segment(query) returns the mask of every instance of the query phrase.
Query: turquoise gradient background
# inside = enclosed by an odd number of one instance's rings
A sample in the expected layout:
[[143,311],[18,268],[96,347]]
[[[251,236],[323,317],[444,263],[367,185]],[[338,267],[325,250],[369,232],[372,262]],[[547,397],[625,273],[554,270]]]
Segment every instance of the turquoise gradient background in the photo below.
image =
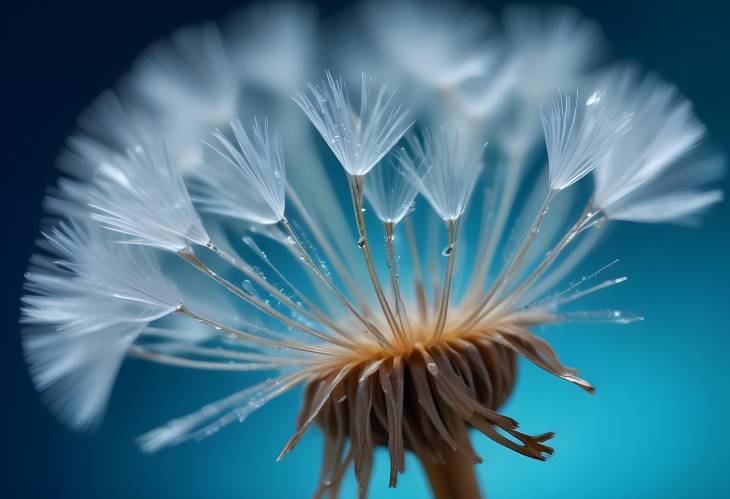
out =
[[[10,5],[1,19],[7,70],[1,78],[9,115],[4,115],[3,180],[3,319],[4,460],[0,496],[38,498],[301,498],[312,493],[319,468],[320,436],[313,431],[279,464],[273,460],[293,429],[299,393],[287,394],[251,416],[245,424],[237,424],[200,443],[186,445],[151,456],[141,454],[133,444],[135,435],[250,383],[256,376],[207,374],[127,362],[117,383],[105,422],[96,434],[76,434],[59,425],[40,403],[24,369],[18,340],[17,307],[26,262],[38,230],[42,190],[56,179],[52,162],[79,111],[102,89],[111,85],[146,44],[185,23],[220,18],[240,3],[211,0],[204,2],[57,3],[33,1]],[[485,461],[477,470],[483,486],[492,498],[639,498],[730,497],[729,416],[730,341],[726,314],[730,313],[730,206],[726,202],[710,213],[701,229],[625,224],[615,226],[612,237],[598,250],[587,269],[620,256],[620,271],[631,276],[627,284],[592,298],[596,304],[641,312],[647,321],[631,325],[574,325],[540,330],[568,365],[574,366],[598,388],[593,397],[524,363],[517,389],[504,410],[530,432],[556,431],[555,456],[546,463],[529,460],[475,435],[475,444]],[[635,60],[672,81],[695,103],[698,115],[708,126],[712,140],[730,154],[730,36],[725,25],[730,11],[708,0],[691,2],[569,2],[600,22],[616,58]],[[371,498],[429,497],[419,465],[411,458],[396,490],[386,489],[386,456],[380,453],[371,488]],[[349,476],[342,497],[354,496],[355,481]],[[342,8],[335,2],[325,2],[321,9],[326,15]],[[502,2],[490,3],[497,11]]]

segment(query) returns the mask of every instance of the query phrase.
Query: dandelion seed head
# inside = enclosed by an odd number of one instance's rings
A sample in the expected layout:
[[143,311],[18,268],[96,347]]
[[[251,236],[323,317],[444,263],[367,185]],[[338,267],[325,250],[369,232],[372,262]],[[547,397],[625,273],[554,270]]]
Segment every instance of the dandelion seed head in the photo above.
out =
[[[391,487],[405,470],[405,452],[415,453],[430,476],[481,462],[470,441],[478,433],[517,453],[543,461],[551,452],[552,432],[529,434],[502,406],[514,389],[519,357],[591,394],[594,387],[564,363],[534,328],[570,322],[629,324],[644,317],[625,310],[575,308],[584,297],[628,282],[615,260],[592,273],[572,275],[611,221],[689,222],[723,197],[713,185],[724,171],[724,158],[702,144],[706,130],[673,86],[633,68],[618,66],[585,78],[598,60],[600,37],[596,26],[570,9],[515,9],[504,14],[500,32],[485,13],[470,14],[457,4],[431,9],[407,1],[367,6],[366,30],[378,38],[362,57],[342,58],[336,72],[302,90],[304,80],[321,72],[317,60],[332,61],[309,10],[260,4],[223,36],[213,24],[182,29],[144,53],[119,88],[104,93],[82,116],[59,161],[63,176],[44,203],[53,220],[30,263],[22,305],[23,348],[33,383],[59,418],[75,429],[98,426],[120,367],[126,356],[166,366],[204,371],[267,373],[265,379],[143,434],[136,443],[147,453],[212,436],[298,386],[305,390],[293,435],[278,457],[288,454],[312,425],[324,430],[324,456],[316,496],[335,495],[347,469],[354,468],[361,498],[368,492],[376,447],[388,448]],[[581,212],[577,195],[554,196],[592,173],[596,188]],[[532,150],[546,149],[547,168],[535,176],[530,169]],[[358,64],[366,59],[382,62],[376,86]],[[350,89],[339,75],[356,73],[362,78]],[[344,171],[329,171],[329,148]],[[546,147],[535,148],[541,119]],[[404,96],[417,102],[407,110],[398,100]]]

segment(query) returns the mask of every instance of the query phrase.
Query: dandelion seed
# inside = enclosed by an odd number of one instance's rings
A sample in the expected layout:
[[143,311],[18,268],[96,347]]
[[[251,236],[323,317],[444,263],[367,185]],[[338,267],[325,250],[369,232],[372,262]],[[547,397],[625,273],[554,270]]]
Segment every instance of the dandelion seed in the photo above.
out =
[[365,195],[380,220],[388,223],[397,224],[408,214],[418,193],[418,186],[409,176],[408,170],[413,168],[410,159],[406,154],[398,153],[393,153],[389,160],[383,162],[372,171],[367,177],[365,188]]
[[278,136],[269,133],[268,122],[264,122],[263,130],[255,120],[252,130],[253,141],[247,134],[240,121],[234,121],[231,126],[239,147],[234,146],[221,131],[215,130],[213,134],[220,144],[210,145],[220,156],[222,161],[212,162],[198,170],[196,177],[198,187],[196,200],[204,211],[232,217],[259,224],[275,224],[284,217],[286,180],[282,152],[282,147]]
[[371,84],[367,76],[362,74],[359,114],[352,106],[343,81],[335,78],[327,71],[325,83],[321,86],[309,84],[311,97],[303,93],[297,93],[295,100],[322,136],[345,170],[352,176],[363,176],[373,168],[397,142],[412,124],[407,121],[407,111],[402,110],[394,101],[395,93],[388,90],[387,85],[381,86],[375,96],[371,95]]
[[612,219],[647,222],[689,221],[698,213],[722,199],[721,191],[706,188],[724,174],[724,160],[717,152],[697,150],[705,135],[705,128],[695,117],[690,103],[680,96],[675,88],[653,76],[641,78],[636,68],[626,67],[612,70],[602,77],[601,85],[612,90],[610,97],[615,105],[633,113],[632,129],[622,137],[603,165],[595,170],[596,187],[593,199],[595,206]]
[[441,128],[427,130],[422,138],[411,136],[409,141],[415,153],[415,162],[406,165],[413,182],[419,186],[420,191],[443,221],[456,220],[463,215],[483,167],[482,150],[485,145],[463,131]]
[[89,195],[93,218],[111,230],[131,237],[128,242],[153,246],[176,252],[194,243],[204,245],[208,243],[209,238],[193,206],[179,171],[170,161],[164,148],[159,144],[147,149],[128,151],[126,156],[114,156],[101,168],[97,169],[95,183]]
[[574,95],[564,94],[541,113],[548,155],[550,178],[550,188],[555,191],[563,190],[575,183],[593,170],[605,159],[621,136],[628,131],[631,117],[630,113],[623,114],[615,108],[611,108],[596,98],[594,91],[585,99],[579,92]]

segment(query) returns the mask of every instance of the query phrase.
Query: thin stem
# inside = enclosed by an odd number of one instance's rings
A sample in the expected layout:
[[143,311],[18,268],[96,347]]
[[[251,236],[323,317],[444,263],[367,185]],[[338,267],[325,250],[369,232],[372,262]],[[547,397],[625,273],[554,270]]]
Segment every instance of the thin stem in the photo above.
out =
[[508,296],[503,303],[512,303],[518,299],[549,267],[569,244],[574,240],[576,236],[586,228],[596,223],[593,219],[597,214],[589,205],[584,211],[576,222],[564,235],[556,245],[526,279],[514,290]]
[[447,262],[443,288],[441,296],[434,335],[435,339],[439,339],[444,330],[448,312],[450,296],[451,286],[454,270],[456,251],[456,243],[458,238],[459,220],[450,220],[446,221],[448,238],[447,236],[448,245],[446,250]]
[[312,285],[324,306],[327,309],[332,313],[335,309],[329,293],[329,289],[325,286],[315,273],[311,272],[308,265],[301,256],[299,248],[293,242],[284,229],[278,224],[276,226],[282,236],[287,241],[284,245],[285,249],[289,252],[298,265],[302,266],[304,269],[304,273]]
[[278,300],[294,311],[312,320],[320,322],[324,324],[332,330],[346,337],[354,343],[356,343],[356,339],[349,333],[327,318],[325,314],[310,300],[300,291],[265,257],[263,258],[268,267],[272,269],[278,277],[282,279],[292,290],[311,310],[304,308],[295,302],[270,283],[250,266],[241,260],[227,253],[211,242],[207,247],[212,251],[220,258],[231,265],[264,289]]
[[543,221],[548,212],[550,203],[558,192],[550,190],[547,195],[541,207],[527,232],[523,238],[518,248],[508,264],[499,274],[495,282],[473,310],[467,317],[458,327],[461,328],[471,328],[478,320],[478,318],[484,309],[503,287],[509,283],[515,276],[528,252],[539,231]]
[[[486,279],[499,243],[501,239],[517,191],[527,149],[521,149],[511,156],[505,170],[506,175],[493,225],[490,231],[483,230],[478,245],[477,257],[478,266],[470,283],[466,296],[466,303],[477,302],[479,294]],[[484,199],[486,213],[486,205],[489,200]]]
[[290,308],[304,315],[310,315],[310,312],[293,302],[290,298],[285,295],[279,290],[273,286],[251,267],[241,260],[227,253],[211,242],[207,246],[215,255],[225,262],[229,264],[267,291],[280,301],[284,303]]
[[396,308],[396,312],[401,332],[403,333],[402,341],[406,339],[405,336],[411,337],[410,325],[406,308],[402,296],[399,282],[398,265],[395,253],[394,243],[395,237],[395,224],[388,222],[384,222],[385,240],[385,244],[390,275]]
[[206,370],[231,371],[275,370],[281,368],[282,364],[274,362],[266,363],[236,363],[194,360],[156,352],[137,345],[132,345],[128,351],[130,355],[145,360],[165,365],[195,369]]
[[405,220],[405,225],[408,245],[413,268],[413,279],[419,314],[422,323],[426,323],[428,315],[428,307],[423,278],[417,246],[414,228],[411,217],[409,215]]
[[442,225],[442,220],[431,211],[429,211],[430,215],[427,222],[426,261],[426,268],[430,280],[428,292],[431,294],[433,311],[437,310],[439,303],[441,283],[440,278],[440,271],[439,273],[441,259],[440,240],[440,233]]
[[461,453],[455,451],[446,455],[443,463],[435,462],[422,458],[420,460],[430,484],[434,499],[479,499],[483,497],[480,493],[477,479],[473,464],[466,459]]
[[[298,371],[293,373],[269,379],[228,396],[215,402],[208,404],[197,411],[169,422],[159,429],[171,428],[180,434],[166,439],[162,446],[176,445],[186,441],[207,436],[233,421],[249,414],[274,398],[293,388],[306,379],[309,374],[305,371]],[[233,406],[235,408],[222,416],[219,415]],[[156,432],[160,430],[152,430]]]
[[225,325],[219,322],[215,321],[195,312],[182,305],[175,311],[180,315],[185,316],[211,327],[216,331],[220,331],[228,335],[255,345],[274,348],[281,348],[295,350],[310,353],[315,353],[325,355],[338,355],[335,351],[317,346],[304,344],[297,342],[273,340],[257,336]]
[[317,331],[302,323],[288,317],[240,289],[228,281],[217,274],[204,264],[198,257],[193,254],[191,250],[187,249],[177,252],[179,256],[205,275],[211,278],[248,304],[272,317],[277,319],[288,326],[301,331],[319,339],[342,347],[349,348],[350,344]]
[[[326,325],[332,330],[346,337],[357,344],[357,339],[349,332],[328,318],[326,313],[311,300],[296,286],[275,266],[264,252],[251,240],[249,245],[259,257],[291,291],[312,311],[303,309],[302,313],[311,319],[321,322]],[[264,283],[267,280],[263,279]]]
[[318,266],[306,249],[293,229],[285,217],[280,222],[286,230],[299,250],[301,255],[308,267],[327,287],[337,298],[348,311],[356,318],[383,344],[395,351],[394,347],[390,343],[374,325],[368,321],[360,314],[343,294],[339,291],[330,278],[325,275],[320,271]]
[[[192,344],[177,342],[172,343],[168,342],[142,345],[138,345],[150,351],[158,353],[165,353],[165,349],[169,347],[175,354],[184,354],[201,356],[220,359],[246,361],[258,363],[275,363],[281,365],[318,365],[322,363],[322,359],[310,355],[298,357],[294,356],[285,358],[272,356],[267,354],[217,347],[212,348],[208,347],[200,347]],[[144,330],[142,334],[146,336],[157,336],[157,332],[148,330]],[[167,334],[160,336],[167,339],[174,338],[174,330]]]
[[387,321],[392,331],[399,331],[398,325],[391,309],[384,294],[374,263],[366,231],[363,207],[364,187],[364,176],[348,175],[349,184],[351,192],[356,223],[359,235],[358,246],[362,249],[365,261],[375,293]]
[[293,188],[289,187],[287,191],[289,196],[320,246],[332,264],[338,274],[342,279],[345,286],[348,290],[355,298],[359,306],[367,316],[369,314],[369,309],[366,299],[358,287],[355,283],[343,262],[331,246],[322,232],[319,226],[312,218],[304,206],[300,198]]
[[593,232],[580,240],[579,244],[575,245],[568,256],[567,256],[543,278],[530,288],[529,293],[525,294],[525,299],[532,300],[536,299],[544,294],[557,284],[572,270],[581,262],[597,243],[601,236],[600,232]]

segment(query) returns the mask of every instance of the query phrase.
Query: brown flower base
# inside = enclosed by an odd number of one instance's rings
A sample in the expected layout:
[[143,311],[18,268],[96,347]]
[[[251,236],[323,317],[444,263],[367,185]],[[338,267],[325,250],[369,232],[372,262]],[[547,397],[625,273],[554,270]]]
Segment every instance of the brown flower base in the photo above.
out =
[[532,436],[517,431],[518,422],[496,412],[510,394],[515,384],[517,354],[522,355],[541,367],[590,391],[592,387],[578,377],[576,371],[563,366],[548,344],[521,327],[511,326],[484,333],[458,337],[447,337],[427,346],[417,343],[411,351],[400,355],[350,363],[333,368],[308,384],[297,424],[297,431],[281,453],[288,452],[315,421],[324,431],[325,447],[319,485],[314,497],[336,497],[345,471],[353,462],[361,498],[367,495],[375,446],[386,446],[390,451],[390,487],[396,487],[398,473],[405,470],[405,450],[412,451],[422,461],[436,496],[463,499],[479,497],[472,466],[482,461],[470,444],[468,429],[472,427],[504,446],[529,457],[542,460],[554,450],[543,443],[553,437],[553,432]]

